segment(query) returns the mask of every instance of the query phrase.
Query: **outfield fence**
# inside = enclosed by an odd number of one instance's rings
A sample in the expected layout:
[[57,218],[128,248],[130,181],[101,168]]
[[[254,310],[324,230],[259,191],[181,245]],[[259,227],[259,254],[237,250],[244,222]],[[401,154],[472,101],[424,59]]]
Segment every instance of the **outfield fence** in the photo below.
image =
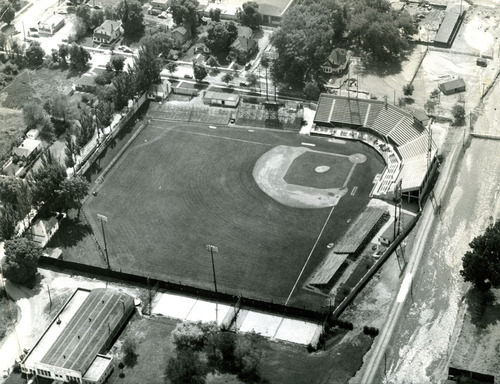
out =
[[[93,277],[116,280],[142,286],[145,288],[152,285],[156,285],[160,288],[166,291],[183,295],[225,303],[234,307],[233,315],[236,316],[240,308],[249,308],[277,315],[304,320],[311,320],[317,322],[322,322],[327,314],[324,310],[320,311],[286,305],[222,292],[216,292],[211,290],[153,278],[148,276],[143,276],[70,261],[42,256],[39,260],[39,266],[45,268],[73,274],[89,275]],[[231,323],[233,319],[228,316],[227,324]]]

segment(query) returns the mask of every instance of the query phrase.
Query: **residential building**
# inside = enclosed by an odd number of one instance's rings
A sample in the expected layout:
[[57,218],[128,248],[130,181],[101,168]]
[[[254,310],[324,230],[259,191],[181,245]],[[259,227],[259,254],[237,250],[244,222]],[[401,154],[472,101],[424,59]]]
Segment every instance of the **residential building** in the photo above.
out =
[[96,89],[96,85],[94,80],[95,76],[90,75],[86,74],[84,74],[74,83],[74,87],[76,91],[87,92],[91,93],[95,92]]
[[150,3],[152,7],[157,8],[164,10],[167,10],[170,0],[152,0],[151,3]]
[[38,219],[34,222],[26,233],[26,237],[30,240],[34,242],[42,248],[45,247],[52,237],[57,231],[59,227],[59,221],[55,217],[51,217],[48,219]]
[[338,76],[341,76],[347,72],[349,64],[348,54],[346,50],[339,48],[335,48],[330,54],[326,60],[321,66],[324,73],[331,74]]
[[32,129],[28,131],[26,135],[27,138],[30,139],[36,140],[37,139],[39,135],[39,131],[36,129]]
[[189,27],[187,28],[183,26],[180,26],[171,31],[171,35],[174,42],[174,46],[179,47],[181,46],[188,41],[191,37],[191,28]]
[[120,21],[106,20],[99,27],[95,28],[93,35],[93,42],[96,44],[109,44],[118,39],[124,32],[123,28]]
[[134,310],[134,301],[132,297],[124,293],[112,289],[100,288],[91,291],[86,289],[78,288],[60,310],[51,323],[33,347],[21,362],[21,370],[30,378],[42,378],[62,382],[90,384],[102,384],[109,376],[114,368],[114,357],[105,354],[110,348],[111,344],[130,317]]
[[246,62],[250,57],[254,53],[258,50],[258,44],[256,40],[242,36],[238,36],[235,41],[231,44],[229,53],[228,58],[231,60],[235,60],[239,62]]
[[28,138],[21,143],[19,147],[15,147],[12,152],[14,156],[27,159],[32,157],[40,151],[42,147],[42,141]]
[[172,86],[170,82],[166,80],[165,79],[162,83],[158,84],[151,84],[151,85],[148,90],[146,95],[148,99],[153,100],[160,101],[166,99],[168,95],[172,92]]

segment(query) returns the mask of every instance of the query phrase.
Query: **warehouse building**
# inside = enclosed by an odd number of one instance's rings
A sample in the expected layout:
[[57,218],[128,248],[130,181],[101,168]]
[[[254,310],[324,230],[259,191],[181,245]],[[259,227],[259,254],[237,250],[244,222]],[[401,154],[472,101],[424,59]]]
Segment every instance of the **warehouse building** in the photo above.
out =
[[134,310],[134,302],[132,296],[110,289],[95,289],[91,291],[79,288],[74,293],[59,312],[35,345],[23,360],[21,366],[22,371],[30,377],[34,376],[51,379],[57,382],[64,382],[90,384],[100,384],[104,382],[114,369],[114,362],[112,357],[105,354],[111,343],[126,323]]

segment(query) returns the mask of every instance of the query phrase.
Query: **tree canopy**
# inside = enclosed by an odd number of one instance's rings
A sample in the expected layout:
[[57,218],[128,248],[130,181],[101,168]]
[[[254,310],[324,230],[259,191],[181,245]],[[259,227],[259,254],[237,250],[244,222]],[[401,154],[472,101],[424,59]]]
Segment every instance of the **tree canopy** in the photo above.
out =
[[14,283],[24,285],[31,288],[35,285],[36,281],[37,268],[38,260],[42,254],[42,250],[39,246],[25,238],[19,238],[5,241],[5,256],[2,262],[2,266],[5,278]]
[[469,245],[471,250],[466,252],[462,259],[463,264],[463,268],[460,272],[465,282],[471,282],[473,285],[481,290],[487,290],[492,286],[496,288],[500,286],[500,219],[495,224],[491,224],[482,235],[475,237]]
[[248,1],[243,4],[241,12],[239,14],[240,20],[242,25],[247,26],[253,29],[256,29],[260,27],[263,21],[263,17],[259,10],[259,6],[256,2],[252,1]]
[[174,21],[177,25],[183,24],[184,28],[191,28],[191,32],[194,33],[196,32],[196,27],[198,23],[198,15],[197,11],[199,4],[197,0],[172,0],[170,8],[172,12],[172,17]]
[[144,28],[144,16],[141,3],[135,0],[122,0],[116,7],[114,10],[114,18],[120,19],[122,22],[122,26],[124,30],[124,34],[127,36],[133,35],[133,34],[138,32],[142,32]]
[[25,53],[28,64],[28,65],[33,67],[41,65],[43,63],[43,59],[45,55],[45,53],[42,48],[39,42],[37,41],[32,41],[27,49]]
[[273,34],[272,43],[276,47],[278,55],[273,70],[273,75],[278,82],[301,87],[307,76],[314,79],[320,72],[320,67],[334,48],[341,46],[357,45],[365,54],[365,60],[383,62],[401,60],[402,55],[408,47],[407,36],[415,32],[415,26],[411,17],[406,11],[400,13],[393,10],[388,1],[384,0],[302,0],[287,11],[282,20],[281,27]]
[[208,72],[205,66],[203,65],[197,64],[197,63],[193,61],[193,70],[196,81],[201,82],[208,74]]
[[233,22],[212,22],[207,29],[207,35],[205,38],[205,44],[211,51],[216,52],[227,52],[230,46],[235,40],[238,34],[236,26]]

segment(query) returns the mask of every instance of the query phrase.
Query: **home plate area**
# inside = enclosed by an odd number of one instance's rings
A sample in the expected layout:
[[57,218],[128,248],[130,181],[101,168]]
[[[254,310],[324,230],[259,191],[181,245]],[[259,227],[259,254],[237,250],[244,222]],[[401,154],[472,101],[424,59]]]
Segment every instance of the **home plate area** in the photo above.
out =
[[251,310],[242,309],[238,311],[232,306],[199,299],[166,293],[158,293],[153,301],[152,315],[160,315],[185,321],[200,322],[206,323],[215,321],[219,325],[232,324],[231,330],[242,332],[255,332],[268,338],[306,345],[318,338],[322,329],[321,325],[315,323],[292,319]]

